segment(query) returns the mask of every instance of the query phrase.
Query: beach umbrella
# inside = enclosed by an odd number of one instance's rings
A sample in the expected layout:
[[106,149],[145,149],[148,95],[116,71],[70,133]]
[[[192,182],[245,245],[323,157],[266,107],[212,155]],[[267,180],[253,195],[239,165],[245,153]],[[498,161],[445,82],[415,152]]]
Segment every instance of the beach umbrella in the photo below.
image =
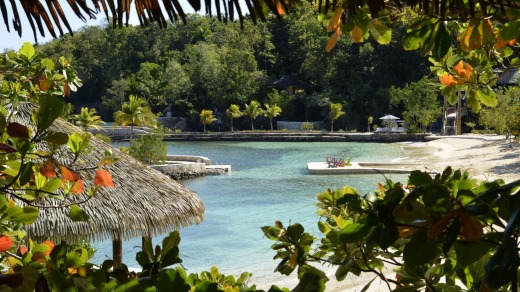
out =
[[[90,187],[89,183],[93,182],[97,163],[105,154],[105,149],[110,149],[114,156],[121,157],[117,162],[106,167],[112,176],[115,188],[101,187],[96,195],[79,207],[91,218],[85,222],[75,222],[68,217],[69,207],[57,208],[40,208],[40,215],[36,222],[25,227],[30,238],[37,240],[51,240],[57,242],[62,240],[71,241],[82,239],[94,241],[113,239],[114,262],[120,265],[121,257],[121,241],[140,236],[149,237],[203,222],[205,208],[203,203],[197,194],[163,174],[121,152],[109,144],[92,136],[91,143],[92,151],[80,157],[77,161],[77,168],[85,169],[81,174],[86,190]],[[34,127],[31,117],[32,111],[37,107],[30,103],[23,103],[14,108],[5,106],[12,113],[11,120],[29,127]],[[61,119],[57,119],[50,130],[71,134],[75,132],[82,133],[81,129]],[[72,153],[67,149],[60,149],[55,158],[59,163],[68,164],[74,159]],[[73,196],[72,201],[80,202],[86,200],[86,195]],[[56,200],[46,199],[40,205],[60,204]]]
[[392,115],[386,115],[378,119],[385,120],[397,120],[401,119],[397,117]]

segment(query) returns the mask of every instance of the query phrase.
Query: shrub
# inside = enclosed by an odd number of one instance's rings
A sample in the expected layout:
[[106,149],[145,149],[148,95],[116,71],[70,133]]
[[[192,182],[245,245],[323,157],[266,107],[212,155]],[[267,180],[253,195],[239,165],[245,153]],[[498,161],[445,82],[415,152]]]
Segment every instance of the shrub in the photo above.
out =
[[139,139],[134,141],[130,146],[129,150],[129,154],[135,158],[147,164],[164,164],[167,154],[167,144],[163,141],[164,135],[164,130],[158,129],[146,135],[142,135]]
[[303,122],[301,125],[301,130],[306,131],[310,131],[314,130],[314,124],[310,122]]

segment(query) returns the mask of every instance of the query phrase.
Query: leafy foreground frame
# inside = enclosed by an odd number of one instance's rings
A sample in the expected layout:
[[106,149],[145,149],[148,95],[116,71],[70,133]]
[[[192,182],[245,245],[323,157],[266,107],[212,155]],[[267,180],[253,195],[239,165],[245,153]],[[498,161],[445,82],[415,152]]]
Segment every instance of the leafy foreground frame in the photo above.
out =
[[[300,282],[295,291],[316,291],[325,289],[326,275],[310,263],[330,264],[337,267],[335,277],[341,282],[348,274],[358,276],[364,273],[371,273],[375,276],[362,291],[367,290],[378,276],[392,291],[496,291],[518,291],[518,276],[520,261],[518,253],[520,212],[520,180],[505,185],[501,180],[478,183],[464,171],[448,169],[432,178],[430,174],[418,171],[412,171],[407,186],[388,180],[385,186],[379,184],[376,192],[361,196],[354,190],[348,187],[334,191],[329,190],[318,195],[318,213],[324,218],[317,224],[324,235],[314,247],[315,238],[304,231],[302,225],[294,224],[285,228],[278,221],[275,226],[262,228],[266,236],[277,242],[271,246],[277,253],[274,259],[281,259],[276,271],[287,275],[297,270]],[[383,271],[384,265],[391,266],[395,272]]]

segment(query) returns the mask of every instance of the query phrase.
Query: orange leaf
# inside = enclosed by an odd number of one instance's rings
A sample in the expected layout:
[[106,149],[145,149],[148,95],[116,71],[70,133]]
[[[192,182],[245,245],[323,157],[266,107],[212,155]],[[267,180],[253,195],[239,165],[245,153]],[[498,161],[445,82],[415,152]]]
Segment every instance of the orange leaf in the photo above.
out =
[[363,36],[363,32],[361,28],[358,26],[356,24],[350,33],[355,42],[359,42],[361,41]]
[[479,240],[483,235],[483,228],[480,222],[475,216],[469,215],[464,208],[460,213],[460,219],[462,227],[462,236],[467,240],[471,242],[475,242]]
[[342,33],[340,27],[337,27],[336,31],[335,32],[327,42],[326,47],[326,51],[328,54],[332,50],[339,39]]
[[380,183],[377,183],[377,186],[379,190],[384,192],[385,191],[385,187]]
[[19,252],[22,256],[23,255],[26,253],[27,253],[28,250],[26,246],[22,245],[19,247]]
[[101,186],[114,187],[114,185],[111,174],[108,171],[100,169],[98,171],[97,169],[96,175],[94,180],[94,184],[97,186]]
[[342,7],[340,6],[339,5],[336,9],[334,14],[332,18],[331,18],[327,27],[327,32],[331,32],[333,31],[340,25],[341,21],[341,15],[343,11]]
[[46,261],[46,259],[44,253],[45,252],[36,252],[32,255],[31,260],[31,261],[36,262],[40,262],[42,263]]
[[9,236],[5,235],[1,235],[0,238],[0,252],[5,252],[9,250],[12,246],[13,244],[12,240]]
[[52,83],[52,81],[47,79],[44,75],[40,80],[39,82],[39,86],[40,90],[45,92],[46,91],[49,89]]
[[79,174],[72,169],[72,168],[62,165],[60,165],[59,168],[63,178],[66,180],[71,181],[78,181],[80,178]]
[[500,35],[497,35],[497,39],[495,45],[493,46],[497,49],[500,49],[508,45],[511,46],[515,45],[517,43],[516,39],[511,40],[506,42]]
[[398,226],[397,229],[398,229],[399,237],[406,239],[413,235],[413,234],[421,229],[409,226]]
[[63,88],[64,92],[64,95],[67,97],[71,96],[70,95],[70,87],[68,83],[68,81],[65,81]]
[[456,210],[452,210],[444,215],[443,217],[429,226],[427,233],[428,241],[429,241],[436,238],[440,236],[449,223],[455,216],[458,212]]
[[45,241],[41,243],[44,244],[46,244],[50,249],[42,254],[46,255],[44,256],[49,256],[50,254],[50,253],[54,247],[55,246],[53,242],[48,240]]
[[57,173],[55,169],[54,163],[50,160],[47,160],[40,168],[40,170],[39,170],[42,175],[48,178],[52,178],[56,177]]
[[459,84],[458,80],[456,80],[454,76],[446,72],[442,75],[441,75],[439,79],[440,79],[441,84],[445,85],[446,86],[458,85]]
[[84,187],[83,183],[81,179],[78,179],[80,180],[75,181],[70,191],[71,191],[71,193],[78,195],[84,192]]
[[284,15],[285,13],[285,12],[282,5],[281,6],[281,1],[278,1],[276,7],[277,7],[277,11],[280,16]]
[[473,74],[473,67],[467,63],[461,60],[458,64],[453,67],[453,68],[459,77],[464,81],[468,81],[471,77]]

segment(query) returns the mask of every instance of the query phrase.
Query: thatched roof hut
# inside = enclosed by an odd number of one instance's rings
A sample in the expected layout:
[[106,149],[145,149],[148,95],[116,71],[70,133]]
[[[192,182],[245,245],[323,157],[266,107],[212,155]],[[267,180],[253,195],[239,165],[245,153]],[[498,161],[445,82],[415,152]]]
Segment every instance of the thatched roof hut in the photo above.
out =
[[[114,155],[121,158],[115,164],[109,165],[105,168],[113,175],[114,188],[101,187],[96,195],[80,207],[91,217],[87,222],[74,222],[67,215],[70,208],[41,208],[38,220],[26,228],[28,234],[31,238],[40,240],[49,239],[58,242],[62,240],[71,241],[80,238],[96,241],[105,239],[122,240],[140,236],[149,237],[198,223],[203,222],[205,207],[197,194],[166,176],[116,149],[112,146],[99,139],[92,137],[91,141],[92,151],[80,157],[74,166],[78,169],[93,168],[104,155],[106,149],[111,149]],[[32,111],[36,106],[29,103],[22,103],[15,109],[11,108],[12,116],[11,120],[30,127],[34,127],[31,118]],[[50,129],[70,134],[76,132],[82,133],[81,129],[59,118]],[[55,158],[61,163],[67,164],[72,161],[74,155],[67,149],[60,149]],[[81,170],[81,174],[86,190],[90,187],[89,183],[93,182],[96,169]],[[48,199],[40,203],[45,205],[61,203],[58,201]],[[78,201],[84,201],[86,194],[72,198]]]

